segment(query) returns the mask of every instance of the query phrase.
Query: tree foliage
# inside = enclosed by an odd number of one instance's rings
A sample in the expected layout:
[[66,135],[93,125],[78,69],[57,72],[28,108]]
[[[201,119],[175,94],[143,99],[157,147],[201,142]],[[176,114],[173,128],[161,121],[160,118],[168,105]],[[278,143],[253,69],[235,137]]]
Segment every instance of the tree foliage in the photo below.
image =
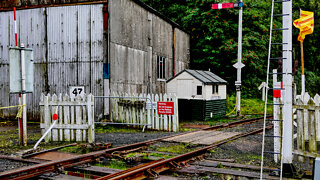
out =
[[[147,4],[154,8],[182,26],[191,35],[191,68],[208,70],[209,69],[225,79],[229,82],[229,92],[233,92],[235,88],[234,83],[236,79],[236,70],[232,65],[237,62],[238,36],[238,9],[231,9],[211,10],[212,3],[217,3],[236,2],[228,0],[142,0]],[[243,19],[243,44],[242,63],[246,64],[242,71],[243,97],[254,97],[261,96],[257,88],[261,82],[265,81],[268,51],[270,21],[271,5],[271,0],[266,0],[262,1],[256,0],[244,0]],[[306,37],[304,50],[306,62],[305,63],[307,84],[306,85],[307,90],[313,94],[318,91],[315,87],[320,86],[320,73],[319,69],[320,65],[320,56],[316,56],[319,45],[317,42],[319,24],[315,24],[315,33]],[[299,19],[299,9],[315,12],[315,18],[319,17],[320,13],[318,0],[297,0],[293,2],[293,19]],[[299,43],[296,39],[299,32],[298,29],[293,28],[294,60],[299,59],[300,66],[300,48]],[[273,41],[282,42],[282,37],[281,32],[273,33]],[[274,18],[274,28],[282,28],[281,18]],[[281,14],[282,10],[281,5],[275,5],[275,14]],[[280,47],[273,49],[273,55],[277,56],[281,55]],[[295,80],[300,88],[299,73],[296,73]],[[272,68],[278,68],[278,62],[275,62]]]

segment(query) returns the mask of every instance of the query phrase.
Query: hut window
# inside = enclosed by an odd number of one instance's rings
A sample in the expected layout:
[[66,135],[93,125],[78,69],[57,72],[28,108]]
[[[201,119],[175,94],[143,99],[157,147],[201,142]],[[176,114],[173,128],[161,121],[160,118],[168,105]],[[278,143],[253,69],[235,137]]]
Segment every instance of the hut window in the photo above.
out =
[[157,78],[160,79],[165,79],[165,62],[166,58],[161,56],[157,56]]
[[202,95],[202,86],[197,86],[197,95]]
[[212,94],[218,94],[219,93],[219,89],[218,91],[219,87],[218,85],[212,85]]

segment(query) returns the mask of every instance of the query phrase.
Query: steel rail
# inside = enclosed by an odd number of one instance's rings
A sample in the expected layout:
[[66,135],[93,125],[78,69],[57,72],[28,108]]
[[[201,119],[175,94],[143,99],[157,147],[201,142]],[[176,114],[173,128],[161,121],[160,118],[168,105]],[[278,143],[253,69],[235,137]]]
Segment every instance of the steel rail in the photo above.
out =
[[[149,178],[148,173],[152,175],[150,176],[158,175],[159,173],[169,169],[173,166],[178,165],[182,162],[190,160],[194,158],[205,154],[209,149],[213,149],[220,145],[224,144],[230,141],[243,137],[250,135],[257,134],[263,132],[263,128],[261,129],[250,132],[237,135],[232,137],[214,144],[201,149],[197,150],[181,155],[168,159],[160,161],[160,162],[153,163],[149,165],[143,166],[140,168],[136,168],[136,167],[114,174],[108,175],[97,179],[99,180],[103,180],[107,179],[111,180],[126,179],[140,179]],[[267,127],[266,128],[266,129],[270,129],[274,126],[272,125]]]
[[[249,123],[250,123],[257,120],[263,120],[263,117],[257,117],[259,118],[254,118],[242,120],[232,122],[223,124],[210,127],[202,129],[203,130],[213,130],[223,128],[227,128],[242,124]],[[270,118],[273,116],[269,116],[266,118]]]
[[[95,161],[101,156],[110,154],[115,151],[120,151],[127,150],[144,146],[148,146],[153,143],[160,140],[176,136],[177,135],[172,135],[151,140],[137,143],[129,145],[103,150],[94,152],[65,159],[56,161],[52,161],[34,165],[29,166],[3,172],[0,173],[0,179],[23,179],[35,177],[48,172],[52,172],[69,168],[74,166],[83,164]],[[211,127],[212,128],[206,128],[202,130],[210,130],[229,127],[231,126],[256,120],[260,119],[262,118],[253,118],[253,119],[237,121],[232,123],[228,123]],[[184,134],[191,133],[189,132],[185,133],[181,133],[178,135]]]
[[23,179],[35,177],[45,173],[50,172],[61,170],[78,165],[87,163],[95,161],[101,156],[109,154],[115,151],[121,151],[139,147],[143,146],[147,146],[151,144],[152,142],[157,140],[158,139],[154,140],[142,142],[141,142],[125,146],[103,150],[73,157],[61,160],[56,161],[52,161],[34,165],[29,166],[3,172],[0,173],[0,179]]

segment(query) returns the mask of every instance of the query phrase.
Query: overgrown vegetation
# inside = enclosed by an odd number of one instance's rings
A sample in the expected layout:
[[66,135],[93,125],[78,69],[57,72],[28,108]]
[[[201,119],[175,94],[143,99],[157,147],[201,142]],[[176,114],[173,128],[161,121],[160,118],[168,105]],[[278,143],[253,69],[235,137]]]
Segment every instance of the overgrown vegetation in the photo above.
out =
[[[242,98],[241,101],[241,114],[264,114],[264,110],[265,102],[260,99],[254,98],[249,98],[251,99],[246,98]],[[227,113],[231,112],[234,108],[236,104],[236,97],[234,96],[228,96],[227,99]],[[272,114],[272,106],[268,106],[267,113],[268,114]],[[268,102],[271,102],[269,99]],[[235,114],[235,113],[236,112],[232,113]]]
[[[228,89],[229,94],[235,91],[234,83],[236,80],[236,70],[232,65],[237,61],[238,17],[239,9],[233,9],[211,10],[212,3],[218,3],[235,2],[235,0],[194,0],[190,1],[182,0],[143,0],[143,1],[182,26],[191,35],[191,68],[208,70],[210,68],[213,72],[227,80],[229,82]],[[266,72],[268,49],[270,19],[271,7],[271,0],[262,1],[252,0],[246,0],[243,12],[243,56],[242,63],[246,64],[242,71],[242,97],[249,98],[256,98],[260,97],[260,92],[256,89],[260,84],[266,80]],[[308,61],[305,62],[306,82],[306,91],[313,95],[320,92],[318,86],[320,86],[320,56],[317,55],[320,47],[318,40],[320,35],[316,30],[320,28],[320,23],[315,23],[315,33],[307,36],[304,42],[304,52],[305,57]],[[320,15],[319,7],[320,1],[316,0],[295,0],[293,3],[293,19],[299,19],[299,9],[314,11],[316,20]],[[297,41],[298,29],[293,28],[293,62],[300,59],[300,50],[299,41]],[[295,75],[295,81],[300,90],[300,69]],[[274,42],[281,42],[281,33],[275,33],[273,37]],[[275,28],[281,28],[281,18],[274,18]],[[281,51],[274,50],[273,56],[277,57],[281,56]],[[280,6],[275,8],[275,12],[282,13]],[[277,61],[271,69],[280,68]]]
[[157,145],[159,144],[153,145],[151,146],[151,150],[152,149],[159,152],[166,152],[180,154],[186,153],[191,151],[194,150],[194,144],[193,146],[189,144],[182,143],[178,144],[176,143],[172,143],[174,144]]

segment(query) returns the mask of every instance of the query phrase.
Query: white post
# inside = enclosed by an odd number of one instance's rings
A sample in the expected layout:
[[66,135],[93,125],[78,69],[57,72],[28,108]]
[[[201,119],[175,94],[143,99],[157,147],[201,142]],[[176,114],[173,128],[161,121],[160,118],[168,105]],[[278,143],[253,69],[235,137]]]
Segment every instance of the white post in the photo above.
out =
[[283,76],[283,82],[284,94],[283,98],[284,104],[282,113],[283,119],[283,129],[284,135],[282,144],[283,150],[283,164],[292,164],[293,156],[293,148],[292,141],[293,143],[292,137],[293,129],[292,98],[292,1],[283,1],[283,14],[290,14],[283,17],[283,28],[288,28],[288,30],[283,30],[283,38],[282,42],[287,44],[283,44],[283,59],[284,57],[283,66],[283,73],[285,73]]
[[305,92],[305,76],[303,73],[301,76],[301,84],[302,88],[301,92],[301,96],[304,96]]
[[[236,69],[237,67],[237,81],[235,82],[236,90],[236,102],[237,100],[236,109],[236,113],[238,117],[240,115],[241,105],[241,68],[244,67],[244,64],[241,63],[242,55],[242,20],[243,10],[242,6],[239,10],[239,17],[238,34],[238,61],[234,66]],[[239,2],[243,2],[240,0],[239,0]]]
[[23,111],[22,115],[23,117],[22,123],[23,135],[23,145],[26,146],[27,144],[27,117],[26,96],[26,80],[25,63],[25,50],[23,50],[24,46],[24,44],[21,44],[21,49],[22,47],[21,54],[21,83],[22,101],[22,105],[25,105],[22,107]]
[[[281,130],[280,121],[275,121],[273,122],[274,126],[274,152],[280,152],[281,150],[281,139],[277,137],[281,136]],[[273,111],[273,118],[276,120],[280,120],[280,106],[275,105]],[[279,88],[277,80],[277,69],[273,69],[273,88]],[[280,155],[278,154],[274,154],[274,161],[277,163],[280,158]],[[280,104],[280,98],[275,98],[275,97],[273,98],[274,104]]]

